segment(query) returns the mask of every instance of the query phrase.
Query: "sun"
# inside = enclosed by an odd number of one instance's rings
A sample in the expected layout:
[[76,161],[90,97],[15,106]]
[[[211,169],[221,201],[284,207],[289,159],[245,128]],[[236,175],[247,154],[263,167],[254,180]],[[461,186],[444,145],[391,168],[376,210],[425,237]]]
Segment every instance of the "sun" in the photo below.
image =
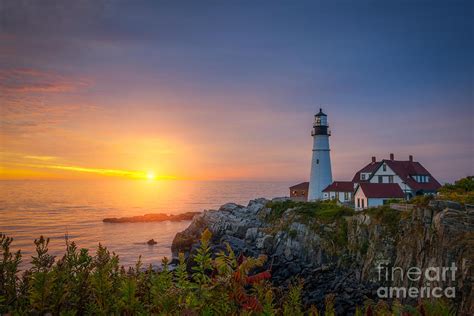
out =
[[153,172],[149,172],[146,174],[146,178],[149,180],[154,180],[155,178],[155,174]]

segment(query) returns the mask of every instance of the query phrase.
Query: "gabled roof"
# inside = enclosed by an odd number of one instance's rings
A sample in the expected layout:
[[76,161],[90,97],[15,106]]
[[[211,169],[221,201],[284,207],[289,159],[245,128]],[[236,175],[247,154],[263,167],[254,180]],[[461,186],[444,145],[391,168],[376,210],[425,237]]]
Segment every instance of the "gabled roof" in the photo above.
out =
[[374,172],[380,167],[381,163],[380,161],[378,162],[372,162],[367,165],[358,171],[354,176],[352,180],[352,182],[356,182],[356,183],[369,181],[368,180],[368,178],[365,180],[361,180],[360,178],[360,174],[363,173],[368,173],[372,174]]
[[356,190],[362,190],[364,194],[367,198],[404,198],[403,192],[398,184],[394,183],[373,183],[361,182]]
[[[409,161],[392,160],[384,159],[384,160],[370,163],[360,170],[354,175],[352,182],[359,183],[368,182],[375,172],[385,163],[414,191],[435,191],[439,189],[441,185],[419,162],[408,160]],[[429,181],[425,183],[416,182],[411,176],[422,175],[429,176]],[[359,175],[362,173],[370,173],[371,177],[361,180]]]
[[333,183],[326,187],[323,191],[324,192],[353,192],[354,190],[354,186],[353,182],[349,181],[334,181]]
[[[412,190],[417,191],[435,191],[441,187],[441,185],[420,163],[415,161],[408,161],[386,160],[382,160],[382,163],[386,163],[388,167],[394,171]],[[416,181],[411,177],[416,175],[422,175],[429,176],[428,182],[424,183],[420,183]]]
[[289,187],[290,190],[308,190],[309,186],[309,182],[304,182],[300,183],[296,185]]

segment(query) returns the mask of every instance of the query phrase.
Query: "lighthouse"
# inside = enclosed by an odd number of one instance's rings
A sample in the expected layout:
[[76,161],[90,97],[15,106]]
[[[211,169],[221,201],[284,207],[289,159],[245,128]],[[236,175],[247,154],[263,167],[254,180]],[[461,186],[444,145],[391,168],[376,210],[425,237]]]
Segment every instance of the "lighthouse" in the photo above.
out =
[[321,108],[319,113],[315,114],[312,132],[313,142],[312,157],[311,170],[308,194],[308,201],[322,199],[322,190],[332,183],[332,176],[329,141],[330,132],[328,128],[327,115],[322,112]]

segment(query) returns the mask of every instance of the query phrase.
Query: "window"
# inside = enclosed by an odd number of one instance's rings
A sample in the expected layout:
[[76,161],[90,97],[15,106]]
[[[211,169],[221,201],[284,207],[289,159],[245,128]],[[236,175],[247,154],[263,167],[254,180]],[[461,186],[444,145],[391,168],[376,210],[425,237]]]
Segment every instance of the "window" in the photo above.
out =
[[316,164],[319,164],[319,159],[317,159],[316,162]]
[[388,179],[389,183],[393,183],[394,182],[394,178],[391,174],[389,177],[388,175]]
[[366,200],[362,199],[362,208],[365,208],[365,201]]
[[414,180],[420,183],[428,183],[429,181],[429,176],[423,175],[416,175],[415,177],[414,175]]
[[349,192],[344,192],[344,200],[346,201],[350,199],[349,194]]
[[365,180],[365,174],[363,173],[362,172],[360,178],[361,176],[361,180]]
[[378,183],[383,183],[383,176],[378,176]]
[[387,169],[386,164],[383,164],[382,169],[383,167],[383,171],[387,171]]

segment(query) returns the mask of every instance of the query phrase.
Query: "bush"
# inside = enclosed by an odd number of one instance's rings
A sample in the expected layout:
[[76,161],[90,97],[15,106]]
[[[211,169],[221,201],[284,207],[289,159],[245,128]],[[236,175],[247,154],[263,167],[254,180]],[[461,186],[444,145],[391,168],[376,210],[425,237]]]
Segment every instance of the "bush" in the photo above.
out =
[[453,201],[458,202],[464,204],[474,204],[474,176],[468,176],[470,177],[463,178],[457,181],[453,184],[446,184],[438,190],[440,199],[444,199]]
[[430,201],[434,199],[434,197],[435,196],[427,194],[429,195],[422,195],[413,197],[412,199],[407,202],[410,204],[411,204],[415,205],[419,207],[424,207],[428,206]]
[[[142,269],[140,257],[135,267],[126,268],[119,266],[119,257],[100,245],[93,257],[84,249],[79,250],[74,243],[67,242],[65,255],[58,260],[47,253],[49,240],[42,237],[35,241],[36,253],[32,261],[32,267],[20,275],[18,268],[21,261],[21,252],[11,253],[10,248],[12,239],[0,233],[0,244],[3,254],[0,260],[0,314],[25,315],[181,315],[318,315],[317,307],[311,306],[306,312],[302,303],[303,293],[303,281],[291,286],[287,294],[280,301],[274,300],[277,296],[269,281],[271,277],[270,271],[262,270],[267,257],[249,258],[242,255],[236,256],[229,245],[214,257],[211,256],[209,242],[211,235],[209,231],[205,231],[202,236],[200,247],[194,259],[194,271],[189,275],[183,254],[179,254],[179,262],[174,271],[170,271],[167,258],[163,258],[161,271],[152,270],[151,266],[146,269]],[[422,304],[417,307],[402,307],[404,311],[411,310],[413,315],[421,315],[426,311],[446,315],[450,313],[449,305],[441,300]],[[326,315],[333,315],[336,295],[332,294],[326,298]],[[365,306],[364,313],[368,315],[381,304]]]
[[288,210],[291,209],[294,214],[299,216],[306,220],[316,219],[325,222],[329,222],[346,216],[350,216],[354,215],[354,211],[350,208],[338,205],[336,201],[329,201],[301,202],[288,200],[267,203],[266,207],[271,209],[270,213],[267,215],[266,220],[270,222],[274,222],[282,218],[283,214]]
[[378,206],[380,207],[369,208],[363,211],[363,213],[368,215],[376,222],[382,225],[386,226],[395,234],[398,228],[399,223],[401,218],[401,212],[397,210],[393,209],[388,206]]

